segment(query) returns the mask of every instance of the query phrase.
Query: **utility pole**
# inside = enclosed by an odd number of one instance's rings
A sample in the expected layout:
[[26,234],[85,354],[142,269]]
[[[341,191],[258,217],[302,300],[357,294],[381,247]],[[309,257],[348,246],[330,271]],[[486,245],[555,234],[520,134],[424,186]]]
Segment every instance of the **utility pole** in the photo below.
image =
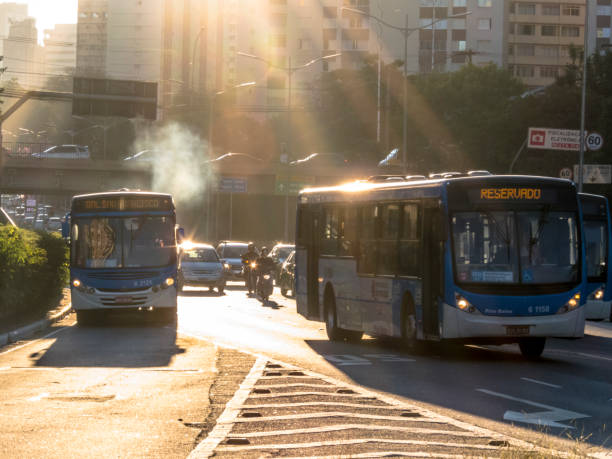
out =
[[578,191],[582,193],[583,187],[583,175],[584,160],[585,138],[585,123],[586,101],[587,66],[588,54],[588,36],[589,14],[589,7],[588,9],[589,0],[585,1],[585,14],[584,37],[583,66],[582,84],[581,105],[580,137],[579,171]]

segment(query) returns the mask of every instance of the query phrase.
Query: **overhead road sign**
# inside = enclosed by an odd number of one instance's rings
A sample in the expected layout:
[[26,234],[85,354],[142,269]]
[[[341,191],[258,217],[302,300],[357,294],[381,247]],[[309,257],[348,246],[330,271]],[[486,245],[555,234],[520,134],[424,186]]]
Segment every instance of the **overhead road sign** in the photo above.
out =
[[275,193],[281,195],[298,195],[301,190],[307,188],[311,187],[315,182],[315,178],[313,177],[298,176],[294,177],[290,176],[277,176],[275,183]]
[[[583,177],[583,183],[588,184],[612,184],[612,165],[608,164],[592,165],[588,165],[584,164],[583,167],[584,174]],[[574,176],[577,180],[579,177],[579,165],[574,165]]]
[[226,193],[247,193],[247,178],[241,177],[220,177],[218,184],[218,191]]
[[151,82],[75,77],[73,83],[73,115],[115,116],[131,118],[141,117],[152,120],[157,119],[157,82]]
[[528,139],[528,148],[553,150],[576,151],[580,151],[580,131],[578,130],[555,129],[547,128],[529,128]]

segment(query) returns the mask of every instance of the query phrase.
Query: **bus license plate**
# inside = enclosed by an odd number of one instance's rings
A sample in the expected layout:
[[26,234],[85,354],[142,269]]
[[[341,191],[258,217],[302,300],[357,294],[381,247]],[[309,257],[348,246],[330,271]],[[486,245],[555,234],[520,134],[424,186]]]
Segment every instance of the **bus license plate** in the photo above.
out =
[[519,326],[506,326],[506,335],[509,336],[528,336],[530,332],[530,328],[527,324],[526,326],[521,325]]
[[115,298],[115,302],[118,303],[128,303],[132,301],[132,297],[124,296],[120,296]]

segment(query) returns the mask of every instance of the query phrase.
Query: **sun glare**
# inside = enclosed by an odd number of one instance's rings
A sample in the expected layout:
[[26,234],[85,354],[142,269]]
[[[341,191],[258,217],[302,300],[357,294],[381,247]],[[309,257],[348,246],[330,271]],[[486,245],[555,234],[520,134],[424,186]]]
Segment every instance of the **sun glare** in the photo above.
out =
[[41,43],[43,38],[45,29],[52,29],[55,24],[76,24],[77,20],[78,0],[21,0],[16,3],[24,3],[28,5],[28,14],[36,19],[36,26],[38,30],[38,38]]

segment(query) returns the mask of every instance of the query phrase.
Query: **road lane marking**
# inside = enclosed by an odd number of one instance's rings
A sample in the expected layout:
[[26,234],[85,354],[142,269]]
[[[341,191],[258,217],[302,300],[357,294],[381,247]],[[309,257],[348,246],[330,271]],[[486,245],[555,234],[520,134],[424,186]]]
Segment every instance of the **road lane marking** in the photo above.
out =
[[578,413],[527,400],[496,392],[485,389],[475,389],[478,391],[486,394],[505,399],[515,401],[547,410],[548,411],[534,412],[530,413],[511,411],[505,411],[503,418],[504,420],[511,421],[562,428],[575,429],[574,427],[560,423],[559,421],[580,419],[590,417],[590,415]]
[[188,459],[211,457],[213,453],[221,441],[227,437],[231,430],[235,420],[239,413],[241,405],[245,402],[256,383],[263,373],[268,360],[262,357],[258,357],[248,374],[230,401],[226,404],[226,408],[218,418],[214,428],[208,435],[189,455]]
[[221,452],[232,452],[252,450],[272,449],[276,450],[301,449],[330,446],[368,444],[376,443],[402,445],[410,445],[432,447],[447,447],[454,448],[492,450],[499,451],[499,446],[481,445],[464,443],[444,442],[427,441],[419,440],[397,439],[369,438],[363,438],[359,439],[335,440],[301,443],[279,444],[267,444],[263,445],[259,444],[240,446],[220,446],[215,450]]
[[522,380],[538,384],[554,388],[560,389],[563,387],[562,386],[545,382],[529,378],[525,377],[521,377]]
[[341,366],[369,365],[372,365],[372,362],[366,359],[354,355],[344,354],[337,354],[335,355],[322,355],[326,360],[336,365]]
[[[40,341],[42,341],[63,331],[67,330],[70,327],[62,327],[40,338],[33,341],[29,341],[21,345],[17,346],[14,347],[6,351],[0,352],[0,356],[10,353],[25,347],[36,343]],[[76,322],[72,324],[69,325],[73,326]]]
[[[271,436],[293,435],[319,433],[325,433],[349,430],[390,431],[408,433],[416,433],[426,435],[440,435],[472,438],[476,436],[475,433],[464,431],[429,429],[425,428],[378,425],[348,424],[339,424],[339,425],[283,430],[270,431],[242,432],[234,434],[229,437],[238,437],[255,438]],[[483,438],[489,438],[489,436],[480,436]]]
[[[321,412],[306,413],[271,416],[266,416],[251,418],[238,418],[232,421],[232,423],[255,423],[271,421],[288,420],[298,420],[324,418],[336,418],[341,417],[360,419],[376,420],[399,421],[407,423],[411,422],[420,423],[447,424],[446,421],[434,418],[420,417],[409,418],[400,416],[394,416],[363,414],[338,411],[325,411]],[[384,409],[384,406],[378,407]]]
[[45,398],[48,398],[50,394],[45,392],[31,398],[27,399],[28,401],[33,402],[40,401]]
[[[232,349],[253,356],[258,359],[262,358],[273,364],[281,365],[287,369],[303,371],[308,376],[342,387],[349,387],[367,397],[373,398],[386,404],[383,408],[407,410],[420,414],[428,423],[446,423],[460,429],[469,431],[479,436],[489,436],[500,441],[507,441],[514,448],[520,448],[530,451],[537,451],[549,455],[558,455],[559,451],[540,447],[528,442],[454,418],[441,414],[430,409],[389,396],[337,378],[303,368],[270,356],[215,339],[206,337],[198,334],[179,329],[177,333],[211,343],[227,349]],[[428,457],[454,457],[456,456],[433,453],[410,452],[409,456]],[[236,416],[241,409],[246,409],[245,405],[232,407]],[[376,453],[367,453],[361,457],[378,457]],[[189,459],[195,459],[204,456],[195,455]],[[231,430],[232,424],[228,424],[227,431]],[[404,422],[410,418],[401,417]],[[384,453],[389,455],[389,450]],[[218,444],[220,440],[215,442]]]
[[313,406],[332,406],[350,408],[379,409],[401,411],[406,411],[408,408],[401,406],[377,405],[373,405],[357,403],[336,402],[328,401],[318,401],[314,402],[304,402],[282,403],[262,404],[246,405],[242,405],[242,409],[272,408],[293,408]]

